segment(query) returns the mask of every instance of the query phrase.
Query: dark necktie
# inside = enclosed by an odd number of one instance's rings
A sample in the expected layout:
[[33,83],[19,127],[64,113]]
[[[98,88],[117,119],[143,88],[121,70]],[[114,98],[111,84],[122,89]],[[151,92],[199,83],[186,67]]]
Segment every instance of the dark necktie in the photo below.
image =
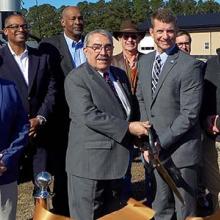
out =
[[153,95],[156,89],[157,85],[157,84],[159,80],[159,76],[161,71],[161,59],[159,55],[158,55],[155,60],[154,63],[152,75],[152,93]]
[[112,80],[111,80],[108,72],[105,72],[103,75],[103,76],[105,80],[108,84],[112,90],[116,97],[118,97],[118,95],[113,83]]
[[113,83],[112,80],[111,80],[108,72],[105,72],[103,75],[103,77],[108,84],[111,89],[113,92],[115,96],[119,102],[119,103],[121,106],[125,114],[126,114],[125,109],[120,99]]

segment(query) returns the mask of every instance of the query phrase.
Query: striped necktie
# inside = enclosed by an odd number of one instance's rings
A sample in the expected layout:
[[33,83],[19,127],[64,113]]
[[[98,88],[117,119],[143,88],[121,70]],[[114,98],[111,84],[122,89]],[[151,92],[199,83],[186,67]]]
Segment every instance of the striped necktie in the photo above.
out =
[[157,84],[159,80],[159,76],[161,71],[161,59],[159,55],[158,55],[155,60],[154,63],[152,74],[152,93],[153,95],[156,89],[157,85]]

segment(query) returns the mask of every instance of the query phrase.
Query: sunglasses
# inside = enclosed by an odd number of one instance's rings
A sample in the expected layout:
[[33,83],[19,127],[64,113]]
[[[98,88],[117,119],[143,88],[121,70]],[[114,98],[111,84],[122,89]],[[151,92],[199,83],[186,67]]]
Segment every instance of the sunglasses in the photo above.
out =
[[132,34],[126,33],[124,34],[122,34],[122,38],[126,40],[129,40],[127,39],[132,38],[134,40],[135,40],[139,37],[137,36],[139,35],[135,34],[130,33]]

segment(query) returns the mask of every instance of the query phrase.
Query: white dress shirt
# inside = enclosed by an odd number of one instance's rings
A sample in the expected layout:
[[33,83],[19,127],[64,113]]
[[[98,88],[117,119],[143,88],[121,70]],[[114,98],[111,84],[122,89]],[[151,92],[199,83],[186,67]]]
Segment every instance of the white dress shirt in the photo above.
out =
[[26,47],[24,51],[24,52],[18,55],[16,55],[16,54],[11,47],[9,43],[8,45],[9,49],[14,58],[18,65],[22,73],[26,83],[28,86],[29,81],[28,78],[28,74],[29,62],[28,51]]

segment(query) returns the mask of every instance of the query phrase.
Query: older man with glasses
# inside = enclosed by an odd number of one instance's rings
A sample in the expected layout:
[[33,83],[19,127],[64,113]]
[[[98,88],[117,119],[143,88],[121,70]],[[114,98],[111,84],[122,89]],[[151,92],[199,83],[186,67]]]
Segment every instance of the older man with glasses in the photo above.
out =
[[116,186],[114,182],[120,183],[121,178],[125,175],[129,162],[129,154],[131,135],[140,136],[147,134],[148,122],[130,122],[133,117],[133,109],[131,103],[132,96],[128,83],[129,83],[124,71],[110,65],[113,51],[113,42],[111,34],[104,30],[94,30],[85,36],[84,47],[84,52],[88,61],[77,68],[72,70],[65,79],[65,93],[70,112],[71,119],[66,160],[66,169],[68,177],[68,186],[69,206],[71,217],[77,220],[94,220],[104,215],[106,211],[110,208],[109,203],[116,200],[112,192],[112,186]]

